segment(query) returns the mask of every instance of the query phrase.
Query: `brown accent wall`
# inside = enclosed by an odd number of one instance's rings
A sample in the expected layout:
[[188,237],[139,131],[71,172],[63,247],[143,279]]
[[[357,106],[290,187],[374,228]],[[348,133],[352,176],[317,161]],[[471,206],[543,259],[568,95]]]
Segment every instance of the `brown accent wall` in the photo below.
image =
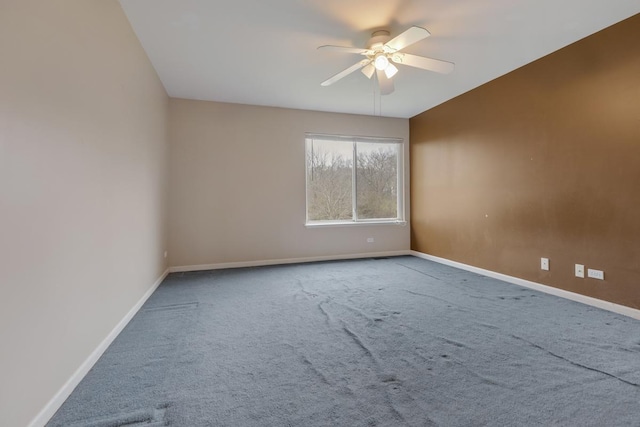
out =
[[[628,19],[412,118],[410,122],[412,249],[429,254],[640,309],[640,43],[640,14]],[[605,271],[605,281],[574,277],[574,263]],[[540,257],[550,257],[550,272],[540,270]]]

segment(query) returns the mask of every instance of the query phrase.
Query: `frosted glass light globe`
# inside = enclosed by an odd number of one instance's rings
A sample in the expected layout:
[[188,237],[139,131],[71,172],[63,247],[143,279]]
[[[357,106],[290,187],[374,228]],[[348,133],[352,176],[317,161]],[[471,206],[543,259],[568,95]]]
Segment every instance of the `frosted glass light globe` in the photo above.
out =
[[385,55],[381,54],[375,58],[374,63],[376,69],[382,71],[386,69],[389,64],[389,60],[388,59]]

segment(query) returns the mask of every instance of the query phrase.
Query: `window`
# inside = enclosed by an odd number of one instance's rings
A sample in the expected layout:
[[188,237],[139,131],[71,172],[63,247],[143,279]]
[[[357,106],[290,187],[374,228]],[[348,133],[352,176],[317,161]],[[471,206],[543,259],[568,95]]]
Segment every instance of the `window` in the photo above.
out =
[[395,222],[404,222],[403,195],[403,145],[400,139],[351,137],[311,134],[306,135],[306,175],[307,225]]

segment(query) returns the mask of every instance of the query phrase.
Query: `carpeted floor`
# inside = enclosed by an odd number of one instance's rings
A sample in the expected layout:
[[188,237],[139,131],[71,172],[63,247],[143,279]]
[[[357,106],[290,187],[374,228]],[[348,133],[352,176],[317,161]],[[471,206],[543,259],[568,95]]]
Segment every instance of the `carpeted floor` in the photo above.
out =
[[413,257],[401,257],[172,274],[161,285],[47,425],[56,426],[359,426],[640,426],[640,321]]

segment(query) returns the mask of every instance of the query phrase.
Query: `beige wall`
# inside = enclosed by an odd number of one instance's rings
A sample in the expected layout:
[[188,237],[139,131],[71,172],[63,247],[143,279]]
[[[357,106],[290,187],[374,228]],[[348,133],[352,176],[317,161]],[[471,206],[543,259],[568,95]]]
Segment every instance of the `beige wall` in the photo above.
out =
[[165,270],[163,255],[165,244],[164,208],[167,152],[166,125],[169,99],[116,0],[4,0],[0,7],[0,426],[24,426],[37,415],[76,370]]
[[[405,140],[405,150],[408,154],[408,120],[305,111],[176,99],[170,100],[170,230],[169,257],[171,266],[183,266],[341,255],[346,254],[409,250],[409,226],[381,225],[317,228],[305,228],[305,132],[354,135],[400,137]],[[375,243],[366,243],[367,237],[374,237]],[[408,191],[408,167],[406,185]]]
[[[640,48],[640,14],[624,21],[415,117],[411,119],[412,248],[418,251],[640,309]],[[575,263],[605,271],[605,281],[573,277]],[[540,257],[550,257],[550,272],[540,270]]]

